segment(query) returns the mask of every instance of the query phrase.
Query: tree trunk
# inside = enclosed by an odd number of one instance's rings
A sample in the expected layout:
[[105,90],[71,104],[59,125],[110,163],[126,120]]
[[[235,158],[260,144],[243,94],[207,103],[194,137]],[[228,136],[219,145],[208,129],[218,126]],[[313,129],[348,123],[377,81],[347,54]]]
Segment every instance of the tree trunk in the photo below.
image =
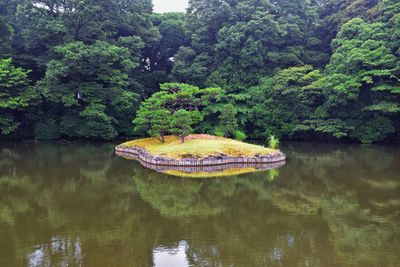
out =
[[181,138],[181,143],[184,143],[185,137],[183,135]]
[[161,132],[161,142],[164,143],[165,143],[165,133],[163,129]]

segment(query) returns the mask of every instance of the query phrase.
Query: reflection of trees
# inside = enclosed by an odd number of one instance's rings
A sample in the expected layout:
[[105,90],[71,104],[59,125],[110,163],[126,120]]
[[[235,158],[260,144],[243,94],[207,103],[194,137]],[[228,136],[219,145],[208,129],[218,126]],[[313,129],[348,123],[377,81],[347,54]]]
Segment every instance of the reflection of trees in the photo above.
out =
[[319,145],[313,146],[299,144],[287,148],[288,162],[278,173],[263,172],[219,179],[195,180],[176,178],[144,169],[137,163],[114,157],[112,145],[61,146],[40,144],[2,147],[0,154],[0,254],[0,266],[16,266],[25,265],[34,258],[45,254],[54,266],[67,262],[72,265],[83,261],[85,266],[151,266],[154,247],[177,248],[182,240],[186,240],[186,251],[189,262],[196,266],[306,266],[369,266],[396,266],[400,253],[399,212],[400,190],[396,162],[399,154],[395,149],[385,148]]
[[156,173],[145,169],[139,169],[133,178],[137,186],[137,189],[143,199],[153,207],[160,211],[163,216],[170,218],[188,217],[193,215],[198,216],[204,216],[220,214],[226,205],[236,192],[237,186],[236,182],[237,176],[230,177],[227,179],[219,179],[205,180],[197,179],[179,178],[160,173]]
[[222,206],[215,203],[215,198],[206,196],[204,194],[203,187],[203,183],[197,183],[188,179],[180,178],[173,178],[164,174],[158,175],[164,177],[154,177],[154,174],[147,171],[143,171],[136,174],[134,177],[138,190],[143,200],[151,204],[155,208],[160,211],[161,215],[168,217],[175,217],[199,215],[214,215],[219,213],[223,210]]
[[[199,264],[207,259],[217,265],[221,263],[225,265],[236,264],[260,266],[278,264],[298,266],[303,265],[307,262],[312,265],[329,265],[334,262],[348,266],[354,265],[373,266],[394,266],[399,259],[399,192],[400,188],[395,165],[396,151],[389,148],[321,145],[317,146],[298,145],[293,149],[288,149],[288,165],[279,170],[279,178],[269,179],[270,175],[256,173],[238,177],[201,181],[202,187],[197,191],[187,190],[189,200],[186,210],[195,202],[214,198],[218,198],[218,203],[222,203],[223,211],[203,223],[212,224],[217,244],[225,244],[221,246],[194,245],[200,237],[191,237],[189,253],[193,253],[191,261]],[[162,184],[166,177],[154,178],[150,184]],[[159,192],[158,199],[162,198],[168,190],[154,190]],[[168,214],[168,210],[153,205],[161,210],[161,214]],[[172,187],[176,190],[185,188],[177,184]],[[199,181],[188,181],[199,187]],[[221,192],[230,192],[229,194],[221,197]]]
[[[0,248],[7,248],[11,252],[0,258],[0,266],[18,266],[28,264],[31,259],[49,257],[53,266],[66,262],[73,265],[77,255],[70,246],[64,245],[54,253],[53,247],[58,243],[51,241],[55,238],[64,244],[76,244],[78,238],[86,253],[93,250],[85,259],[88,265],[96,266],[119,261],[128,259],[122,257],[116,258],[111,254],[104,258],[105,252],[97,259],[98,254],[103,246],[108,246],[116,240],[123,240],[125,236],[137,231],[137,227],[133,227],[138,221],[137,215],[130,212],[134,207],[135,199],[139,198],[135,193],[134,183],[125,173],[132,173],[132,166],[113,156],[113,146],[62,146],[50,144],[39,145],[24,145],[2,150],[0,165],[0,232],[1,237]],[[151,241],[146,250],[142,251],[143,255],[151,248]],[[127,246],[121,245],[120,250],[125,251]],[[13,151],[14,156],[10,156],[9,151]],[[115,228],[116,221],[120,228]]]
[[[194,266],[262,266],[272,264],[296,264],[300,262],[332,259],[328,252],[324,252],[324,258],[320,256],[321,251],[311,248],[316,242],[328,243],[326,224],[316,227],[311,231],[303,232],[302,227],[303,222],[274,207],[270,204],[271,194],[274,192],[268,189],[272,186],[269,173],[256,173],[221,179],[199,180],[180,179],[144,170],[136,173],[134,179],[137,185],[137,189],[143,199],[159,211],[163,217],[177,219],[174,227],[181,240],[190,240],[187,252],[189,260]],[[305,222],[317,224],[319,217],[313,217]],[[287,232],[287,228],[296,230]]]
[[137,186],[137,190],[144,201],[148,202],[151,206],[160,211],[161,215],[168,218],[174,218],[194,216],[205,216],[216,215],[222,213],[227,205],[233,200],[240,191],[241,184],[251,189],[257,191],[262,188],[275,179],[278,174],[277,170],[272,170],[258,173],[258,177],[262,179],[255,179],[255,173],[237,176],[232,176],[227,179],[212,178],[208,180],[181,178],[165,175],[167,174],[151,172],[146,169],[138,169],[133,178]]
[[282,210],[298,214],[316,214],[320,213],[327,223],[332,234],[336,252],[341,263],[347,266],[354,264],[368,266],[394,266],[398,263],[399,229],[400,214],[398,205],[400,188],[396,186],[399,182],[396,171],[397,167],[395,161],[397,150],[381,147],[366,147],[340,146],[332,152],[332,146],[320,145],[310,151],[310,147],[305,146],[303,152],[299,144],[292,150],[287,150],[288,157],[292,159],[290,163],[290,168],[282,168],[279,189],[272,196],[271,201]]

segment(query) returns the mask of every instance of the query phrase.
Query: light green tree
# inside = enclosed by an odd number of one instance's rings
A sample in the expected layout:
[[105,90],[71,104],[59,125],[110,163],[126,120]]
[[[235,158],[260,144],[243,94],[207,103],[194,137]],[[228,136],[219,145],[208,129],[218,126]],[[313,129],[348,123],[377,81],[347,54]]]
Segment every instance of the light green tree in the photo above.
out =
[[11,59],[0,59],[0,127],[1,133],[6,135],[15,131],[21,123],[23,118],[22,115],[22,111],[28,107],[30,101],[35,96],[34,92],[29,90],[29,82],[28,75],[29,71],[13,66]]

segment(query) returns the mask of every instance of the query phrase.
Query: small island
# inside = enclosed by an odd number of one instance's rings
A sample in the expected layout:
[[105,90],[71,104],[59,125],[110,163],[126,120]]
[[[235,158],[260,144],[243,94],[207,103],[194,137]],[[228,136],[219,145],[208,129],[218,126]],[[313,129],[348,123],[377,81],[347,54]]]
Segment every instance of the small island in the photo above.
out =
[[[160,85],[161,90],[142,102],[133,121],[135,132],[147,135],[151,137],[127,142],[116,147],[116,153],[123,157],[138,160],[144,166],[154,170],[172,175],[190,177],[211,177],[233,175],[279,167],[283,165],[285,160],[285,155],[277,149],[280,142],[271,135],[269,142],[269,148],[240,141],[246,139],[246,134],[240,130],[237,119],[234,117],[237,112],[232,105],[228,105],[217,112],[221,113],[211,126],[210,132],[214,132],[216,136],[207,134],[194,134],[201,125],[202,121],[211,114],[206,108],[212,100],[221,98],[224,93],[220,88],[211,88],[201,89],[195,86],[177,83],[168,83]],[[234,140],[227,137],[234,137]]]
[[183,144],[179,138],[172,136],[165,136],[165,140],[162,144],[157,138],[148,138],[140,139],[124,143],[116,147],[116,152],[122,154],[128,154],[144,163],[163,166],[202,167],[206,166],[238,164],[244,164],[251,165],[276,163],[285,161],[286,157],[282,152],[277,149],[272,149],[227,138],[203,134],[191,134],[186,137]]

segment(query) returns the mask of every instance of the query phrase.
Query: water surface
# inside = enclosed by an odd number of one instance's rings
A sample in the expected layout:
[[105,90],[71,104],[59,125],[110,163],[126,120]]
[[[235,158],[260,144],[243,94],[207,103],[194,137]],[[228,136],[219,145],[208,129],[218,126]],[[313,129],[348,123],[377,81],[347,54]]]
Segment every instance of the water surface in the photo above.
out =
[[400,146],[367,146],[295,143],[285,144],[282,148],[288,158],[286,165],[279,169],[230,177],[207,179],[178,178],[146,169],[136,162],[114,156],[113,144],[78,144],[64,145],[54,144],[0,143],[0,266],[173,266],[364,266],[400,266]]

